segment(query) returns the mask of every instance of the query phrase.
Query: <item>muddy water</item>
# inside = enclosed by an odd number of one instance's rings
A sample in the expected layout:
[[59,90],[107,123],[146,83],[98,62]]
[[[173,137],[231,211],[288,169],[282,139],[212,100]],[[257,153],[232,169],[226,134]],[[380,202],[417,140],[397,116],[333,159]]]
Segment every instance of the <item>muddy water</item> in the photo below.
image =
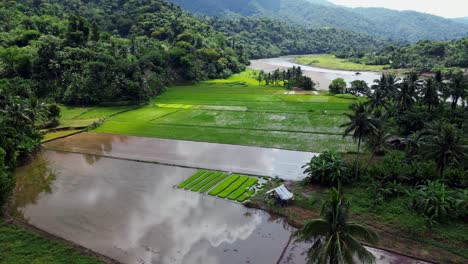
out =
[[304,152],[245,146],[163,139],[126,136],[102,133],[83,133],[81,134],[50,142],[45,144],[46,149],[76,152],[95,155],[146,161],[197,168],[201,168],[273,177],[296,180],[303,179],[304,175],[301,166],[310,160],[316,154]]
[[[15,199],[16,203],[15,214],[39,228],[126,263],[276,263],[291,234],[291,228],[279,220],[274,220],[265,212],[246,208],[239,204],[191,192],[174,189],[173,186],[193,174],[196,170],[186,168],[106,158],[95,159],[83,154],[63,153],[47,151],[42,153],[31,163],[16,170],[18,185]],[[46,180],[40,187],[36,187],[30,180],[37,177]]]
[[370,86],[375,80],[380,78],[381,73],[377,72],[362,71],[360,75],[356,75],[356,71],[350,71],[327,69],[316,67],[298,64],[293,62],[294,56],[280,56],[282,57],[255,60],[251,60],[251,64],[250,67],[254,69],[268,71],[272,71],[278,69],[285,69],[294,67],[301,67],[305,75],[311,77],[318,85],[318,89],[327,90],[332,81],[337,78],[342,78],[349,83],[355,80],[365,80]]
[[[49,151],[45,151],[38,154],[34,160],[16,170],[17,186],[12,209],[12,214],[27,221],[34,226],[125,263],[201,263],[205,264],[226,263],[306,263],[305,251],[309,245],[305,243],[293,243],[288,245],[288,241],[294,229],[279,219],[272,218],[268,213],[259,210],[249,209],[239,204],[196,193],[175,189],[174,186],[194,173],[195,169],[103,157],[94,155]],[[374,250],[379,263],[419,263],[406,258],[389,253]]]

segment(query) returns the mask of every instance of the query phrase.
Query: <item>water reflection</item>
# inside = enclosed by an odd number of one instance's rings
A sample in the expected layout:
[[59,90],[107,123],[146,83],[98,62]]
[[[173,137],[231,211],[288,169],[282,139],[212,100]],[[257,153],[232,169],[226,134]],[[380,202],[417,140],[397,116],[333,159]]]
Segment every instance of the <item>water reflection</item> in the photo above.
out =
[[155,162],[174,165],[225,171],[275,177],[298,180],[304,177],[301,166],[310,160],[316,154],[312,153],[266,148],[188,141],[126,136],[103,133],[83,133],[46,143],[45,147],[52,150],[60,150],[91,154],[86,157],[90,165],[100,158],[92,155],[115,157],[134,160]]
[[[207,196],[175,189],[174,185],[195,172],[191,169],[104,158],[89,164],[85,155],[60,153],[52,151],[47,151],[39,155],[37,160],[47,160],[52,162],[34,162],[17,170],[17,178],[33,177],[51,171],[55,172],[55,180],[49,187],[49,191],[28,200],[30,194],[20,187],[16,195],[18,209],[31,224],[40,228],[127,263],[243,263],[247,261],[254,263],[273,263],[277,261],[289,237],[290,229],[284,228],[282,220],[269,221],[269,215],[261,211],[248,209],[241,205]],[[37,170],[37,166],[45,164],[46,170]]]
[[305,75],[310,77],[318,84],[318,88],[322,90],[327,90],[332,81],[337,78],[342,78],[348,83],[349,83],[355,80],[364,80],[370,85],[375,81],[373,80],[380,78],[381,73],[377,72],[364,71],[357,75],[355,71],[348,71],[328,69],[320,68],[311,66],[301,65],[293,62],[294,56],[280,56],[282,57],[255,60],[251,60],[251,68],[258,70],[272,71],[278,69],[285,69],[294,67],[301,67]]

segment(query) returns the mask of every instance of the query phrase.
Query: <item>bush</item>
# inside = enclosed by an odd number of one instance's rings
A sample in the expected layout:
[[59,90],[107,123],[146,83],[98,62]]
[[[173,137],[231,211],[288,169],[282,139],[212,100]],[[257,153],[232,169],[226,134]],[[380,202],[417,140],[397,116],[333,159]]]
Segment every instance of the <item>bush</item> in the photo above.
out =
[[346,91],[347,84],[344,79],[340,78],[338,78],[333,80],[329,87],[329,90],[331,94],[344,94]]
[[381,162],[374,164],[368,168],[367,173],[370,178],[383,182],[392,182],[394,181],[400,183],[410,184],[414,186],[423,184],[429,181],[436,180],[438,176],[436,164],[432,161],[408,160],[403,152],[399,151],[392,151],[385,156]]
[[0,215],[2,210],[2,208],[5,202],[6,202],[10,195],[14,187],[14,182],[13,178],[11,174],[7,172],[7,168],[4,164],[5,152],[1,147],[0,149]]
[[456,208],[457,201],[454,197],[453,193],[447,190],[446,185],[439,181],[430,181],[425,185],[420,185],[417,189],[410,192],[409,194],[411,197],[412,202],[411,203],[412,208],[416,210],[420,214],[428,217],[431,221],[435,222],[457,217],[457,213]]
[[344,160],[342,155],[334,151],[325,151],[319,156],[313,157],[309,163],[305,164],[302,168],[306,168],[304,172],[307,176],[303,181],[304,184],[318,183],[319,184],[329,186],[337,186],[340,184],[345,184],[350,182],[353,174],[351,164],[345,161]]

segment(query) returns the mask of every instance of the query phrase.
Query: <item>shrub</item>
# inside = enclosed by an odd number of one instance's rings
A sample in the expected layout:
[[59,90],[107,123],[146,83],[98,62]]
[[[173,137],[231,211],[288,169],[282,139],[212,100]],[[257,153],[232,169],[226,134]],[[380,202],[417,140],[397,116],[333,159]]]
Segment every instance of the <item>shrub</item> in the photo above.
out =
[[337,186],[340,184],[345,184],[350,182],[353,174],[351,169],[351,165],[345,161],[343,159],[342,155],[334,151],[325,151],[319,156],[313,157],[309,163],[305,164],[302,168],[306,168],[304,172],[307,176],[303,181],[304,184],[316,183],[328,186]]
[[342,94],[346,92],[346,88],[347,84],[345,80],[341,78],[335,78],[329,86],[329,92],[332,94]]
[[447,189],[445,184],[439,181],[430,181],[425,185],[421,185],[417,187],[417,189],[409,193],[412,199],[411,206],[420,214],[428,217],[432,221],[440,221],[444,220],[448,218],[456,218],[456,212],[455,208],[456,204],[456,200],[453,198],[453,194],[449,191]]
[[14,187],[14,180],[11,174],[9,173],[8,172],[6,167],[4,163],[5,154],[6,154],[4,150],[0,147],[0,215],[2,210],[2,207],[9,197]]

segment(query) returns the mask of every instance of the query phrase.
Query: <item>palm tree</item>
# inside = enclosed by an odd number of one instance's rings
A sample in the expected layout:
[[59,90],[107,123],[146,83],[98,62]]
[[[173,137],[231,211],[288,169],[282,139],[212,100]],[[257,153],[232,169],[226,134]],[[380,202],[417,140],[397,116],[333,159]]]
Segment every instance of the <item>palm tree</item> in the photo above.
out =
[[298,235],[302,240],[314,242],[308,253],[308,263],[333,264],[343,263],[350,264],[355,263],[355,256],[362,263],[371,263],[375,262],[375,258],[357,239],[373,244],[378,243],[378,237],[376,233],[362,225],[349,222],[349,202],[345,201],[340,193],[336,189],[332,189],[330,199],[322,208],[321,218],[307,221],[302,229],[298,231]]
[[417,73],[413,72],[412,72],[408,74],[408,75],[400,85],[398,85],[399,87],[396,91],[396,96],[400,106],[400,109],[404,111],[410,109],[416,101],[417,99],[417,93],[420,89],[420,85],[418,82],[418,77]]
[[422,89],[422,97],[424,104],[426,104],[429,110],[433,107],[438,105],[439,103],[439,93],[438,95],[439,89],[439,84],[435,79],[431,77],[432,78],[428,78],[424,87],[424,89]]
[[385,152],[389,147],[388,139],[391,137],[391,134],[387,132],[387,128],[383,123],[382,121],[379,121],[379,123],[376,127],[376,130],[372,133],[369,134],[365,141],[366,148],[371,154],[371,155],[368,161],[367,166],[369,166],[376,155],[380,152]]
[[458,163],[467,157],[468,154],[466,146],[462,145],[462,138],[458,130],[452,124],[439,123],[431,125],[425,132],[423,139],[424,145],[423,154],[426,158],[435,160],[435,161],[440,172],[440,177],[443,177],[445,168],[451,161]]
[[463,103],[466,94],[466,90],[468,85],[468,81],[467,81],[465,76],[464,76],[463,72],[457,72],[453,77],[450,84],[450,93],[452,100],[452,109],[455,109],[457,105],[459,100],[461,99]]
[[355,171],[355,177],[358,178],[359,170],[359,160],[362,140],[370,134],[376,130],[376,124],[377,120],[371,116],[371,112],[365,103],[360,102],[352,105],[351,108],[354,113],[352,114],[344,113],[349,118],[349,122],[340,126],[346,128],[343,137],[348,136],[351,132],[354,140],[358,142],[358,146],[356,158]]

